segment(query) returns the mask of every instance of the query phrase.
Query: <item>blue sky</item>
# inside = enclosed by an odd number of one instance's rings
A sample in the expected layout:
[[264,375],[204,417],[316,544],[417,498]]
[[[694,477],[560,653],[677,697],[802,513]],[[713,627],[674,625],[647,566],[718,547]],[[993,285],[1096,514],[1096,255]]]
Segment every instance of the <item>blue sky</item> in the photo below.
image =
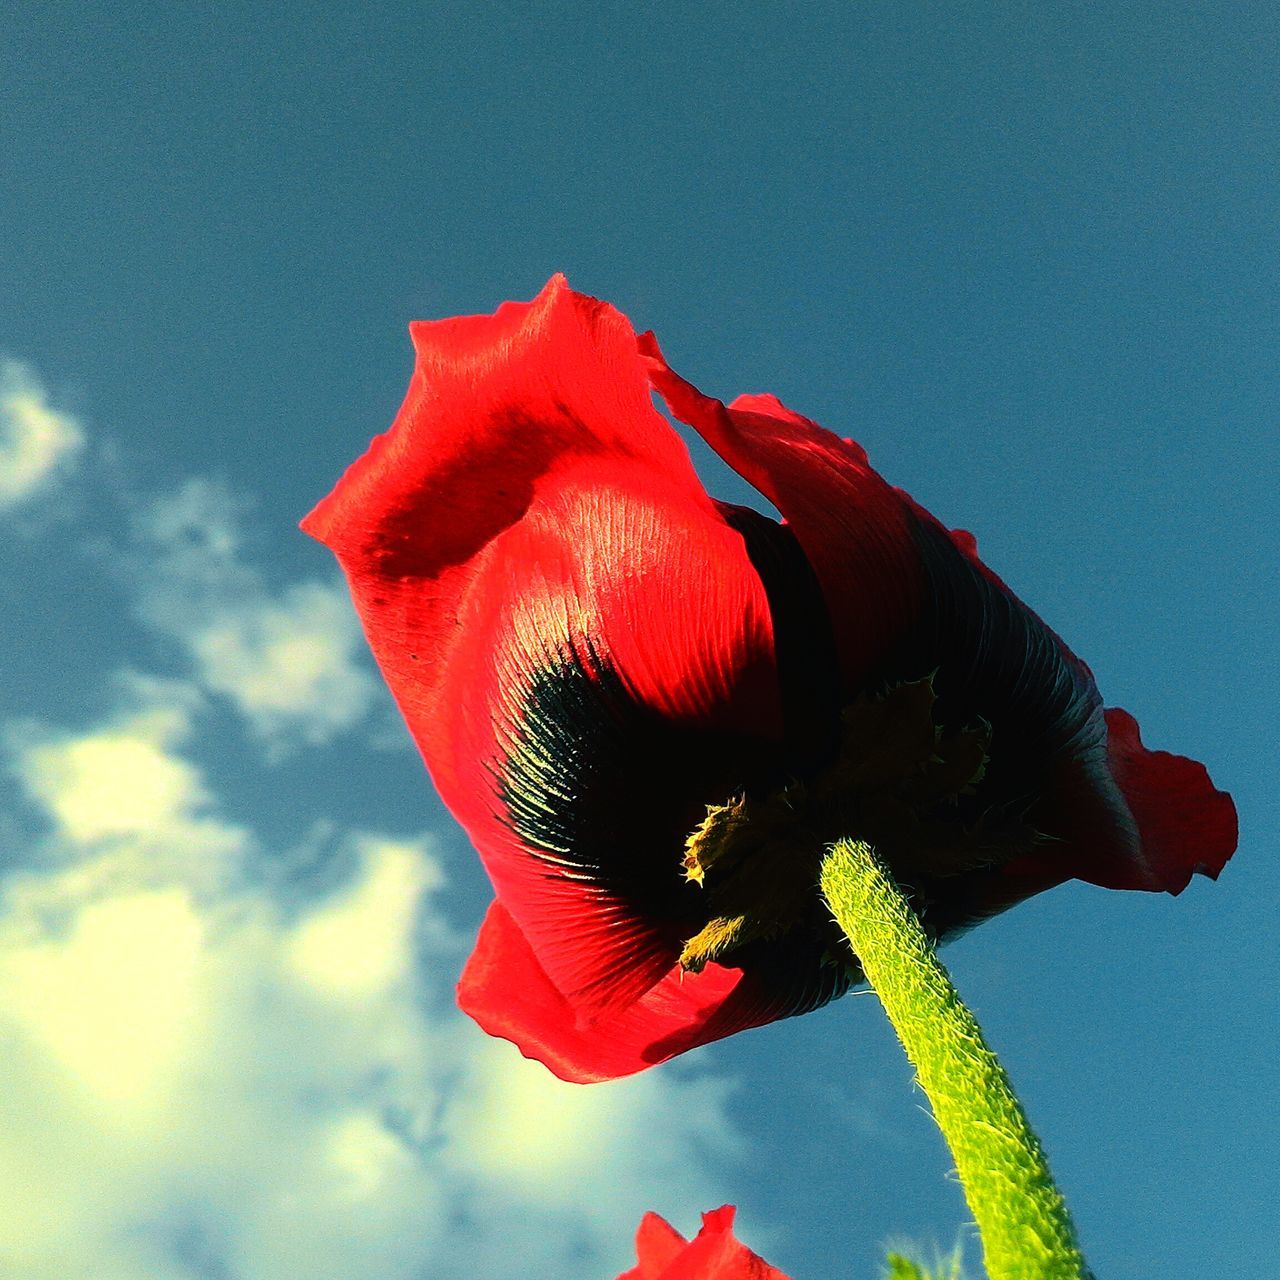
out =
[[[967,1216],[941,1143],[873,997],[748,1034],[614,1087],[563,1088],[453,1011],[450,990],[489,892],[465,840],[442,810],[366,657],[331,561],[295,523],[396,410],[411,366],[405,324],[531,296],[555,269],[657,332],[674,366],[716,395],[765,390],[865,445],[878,468],[950,523],[975,530],[987,561],[1091,663],[1106,699],[1137,714],[1149,744],[1200,757],[1239,803],[1243,846],[1216,886],[1199,880],[1178,900],[1065,885],[961,939],[944,956],[1028,1104],[1100,1278],[1269,1273],[1276,1258],[1277,1016],[1275,743],[1278,207],[1277,14],[1266,5],[886,5],[728,7],[224,5],[19,5],[0,44],[0,571],[3,575],[0,830],[0,1270],[18,1280],[244,1280],[617,1274],[646,1208],[690,1231],[700,1211],[733,1200],[743,1237],[796,1277],[874,1276],[887,1239],[951,1245]],[[698,453],[710,485],[740,501],[744,490]]]

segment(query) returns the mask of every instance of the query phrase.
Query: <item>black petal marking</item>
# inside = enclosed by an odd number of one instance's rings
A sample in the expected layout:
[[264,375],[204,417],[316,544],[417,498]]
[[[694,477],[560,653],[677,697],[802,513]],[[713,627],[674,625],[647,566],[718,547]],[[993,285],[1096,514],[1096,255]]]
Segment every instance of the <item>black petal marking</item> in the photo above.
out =
[[[636,915],[668,932],[676,955],[682,942],[705,923],[710,903],[706,891],[685,881],[680,863],[684,840],[712,803],[731,793],[774,785],[788,770],[776,748],[674,725],[638,701],[608,659],[587,640],[548,655],[529,680],[506,738],[506,754],[496,768],[500,795],[510,823],[532,855],[546,865],[547,874],[579,880],[587,890],[597,887],[624,901]],[[751,976],[714,1021],[730,1030],[807,1012],[846,992],[861,976],[822,903],[815,882],[811,906],[800,923],[777,938],[746,944],[724,961]]]
[[684,925],[698,909],[698,894],[684,883],[680,868],[684,837],[704,814],[706,804],[743,785],[757,763],[746,757],[761,745],[676,724],[636,700],[615,668],[588,639],[552,655],[531,676],[506,737],[506,755],[496,766],[500,797],[512,826],[533,855],[547,865],[548,873],[579,880],[606,890],[652,921]]
[[[965,726],[984,720],[992,727],[986,775],[971,796],[960,797],[954,816],[967,826],[979,821],[1037,832],[1048,857],[1073,835],[1071,811],[1092,803],[1089,786],[1080,782],[1105,765],[1106,735],[1101,699],[1086,666],[1067,654],[1048,626],[983,573],[933,520],[917,516],[915,538],[926,574],[926,601],[920,619],[902,638],[879,677],[887,687],[931,671],[938,696],[934,719],[946,726]],[[951,937],[1045,886],[1018,888],[1001,877],[999,863],[940,877],[918,875],[905,885],[927,931],[936,941]],[[1064,865],[1062,880],[1072,872]]]
[[718,502],[721,515],[742,536],[747,554],[763,585],[770,608],[787,743],[788,767],[796,778],[811,774],[831,760],[839,745],[840,678],[832,622],[818,578],[791,528],[749,508]]
[[[710,1041],[752,1027],[813,1011],[846,994],[855,985],[863,981],[861,970],[842,936],[838,935],[827,911],[822,919],[816,909],[812,927],[796,928],[776,940],[748,943],[727,962],[732,967],[740,967],[749,977],[709,1021],[702,1034]],[[670,1051],[666,1043],[659,1040],[652,1048],[655,1061],[660,1060]],[[815,885],[815,904],[821,902]]]
[[985,720],[993,726],[990,759],[980,792],[983,804],[1024,808],[1037,801],[1061,761],[1105,750],[1105,728],[1100,697],[1084,664],[1069,658],[1044,622],[1011,598],[955,547],[947,533],[932,520],[917,520],[916,541],[927,576],[926,604],[922,616],[896,647],[884,676],[889,684],[935,672],[934,684],[938,697],[934,718],[942,725],[962,726]]

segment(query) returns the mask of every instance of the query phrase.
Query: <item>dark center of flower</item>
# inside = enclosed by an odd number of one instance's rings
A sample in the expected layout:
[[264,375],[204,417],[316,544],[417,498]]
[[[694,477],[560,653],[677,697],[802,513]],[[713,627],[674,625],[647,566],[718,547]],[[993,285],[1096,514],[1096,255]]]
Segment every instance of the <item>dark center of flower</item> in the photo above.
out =
[[870,841],[906,891],[1001,863],[1044,837],[1008,808],[974,804],[986,769],[992,730],[985,720],[953,732],[934,723],[934,680],[930,677],[896,687],[880,698],[862,697],[842,712],[840,746],[831,764],[815,776],[758,797],[744,794],[708,808],[706,817],[687,838],[683,862],[685,879],[706,889],[708,923],[686,940],[679,962],[684,970],[699,973],[708,961],[723,960],[748,942],[776,938],[812,914],[821,859],[827,846],[843,836]]

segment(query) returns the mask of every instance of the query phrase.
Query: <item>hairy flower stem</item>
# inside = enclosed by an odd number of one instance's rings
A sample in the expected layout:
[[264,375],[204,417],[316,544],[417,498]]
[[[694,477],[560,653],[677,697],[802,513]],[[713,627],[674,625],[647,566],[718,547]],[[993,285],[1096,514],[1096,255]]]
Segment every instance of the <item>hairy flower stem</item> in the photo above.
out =
[[832,847],[821,866],[821,889],[838,923],[847,936],[902,1043],[955,1160],[964,1192],[981,1234],[985,1267],[991,1280],[1090,1280],[1065,1203],[1052,1179],[1042,1150],[997,1058],[987,1046],[975,1018],[964,1005],[908,903],[867,843],[843,839]]

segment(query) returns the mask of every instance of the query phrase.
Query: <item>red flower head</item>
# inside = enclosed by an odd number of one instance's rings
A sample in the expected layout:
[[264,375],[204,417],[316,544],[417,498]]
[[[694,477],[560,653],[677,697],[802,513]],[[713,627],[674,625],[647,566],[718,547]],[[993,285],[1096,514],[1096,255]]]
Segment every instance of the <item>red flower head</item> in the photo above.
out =
[[[865,453],[764,395],[723,404],[700,394],[611,306],[574,292],[557,276],[531,304],[504,304],[495,314],[411,325],[418,363],[398,419],[303,522],[342,562],[371,647],[444,800],[476,845],[497,892],[458,990],[463,1009],[568,1080],[620,1077],[733,1032],[815,1008],[848,990],[861,973],[814,889],[822,846],[843,835],[872,840],[938,940],[1073,876],[1111,888],[1181,891],[1195,871],[1215,877],[1236,845],[1235,807],[1193,760],[1145,749],[1129,714],[1104,708],[1087,666],[979,560],[972,537],[946,528],[870,468]],[[784,523],[708,497],[677,434],[652,405],[653,391],[783,514]]]
[[727,1205],[703,1215],[702,1227],[692,1242],[686,1240],[658,1215],[649,1212],[642,1220],[636,1238],[638,1265],[617,1278],[621,1280],[789,1280],[786,1276],[743,1245],[733,1236],[734,1206]]

